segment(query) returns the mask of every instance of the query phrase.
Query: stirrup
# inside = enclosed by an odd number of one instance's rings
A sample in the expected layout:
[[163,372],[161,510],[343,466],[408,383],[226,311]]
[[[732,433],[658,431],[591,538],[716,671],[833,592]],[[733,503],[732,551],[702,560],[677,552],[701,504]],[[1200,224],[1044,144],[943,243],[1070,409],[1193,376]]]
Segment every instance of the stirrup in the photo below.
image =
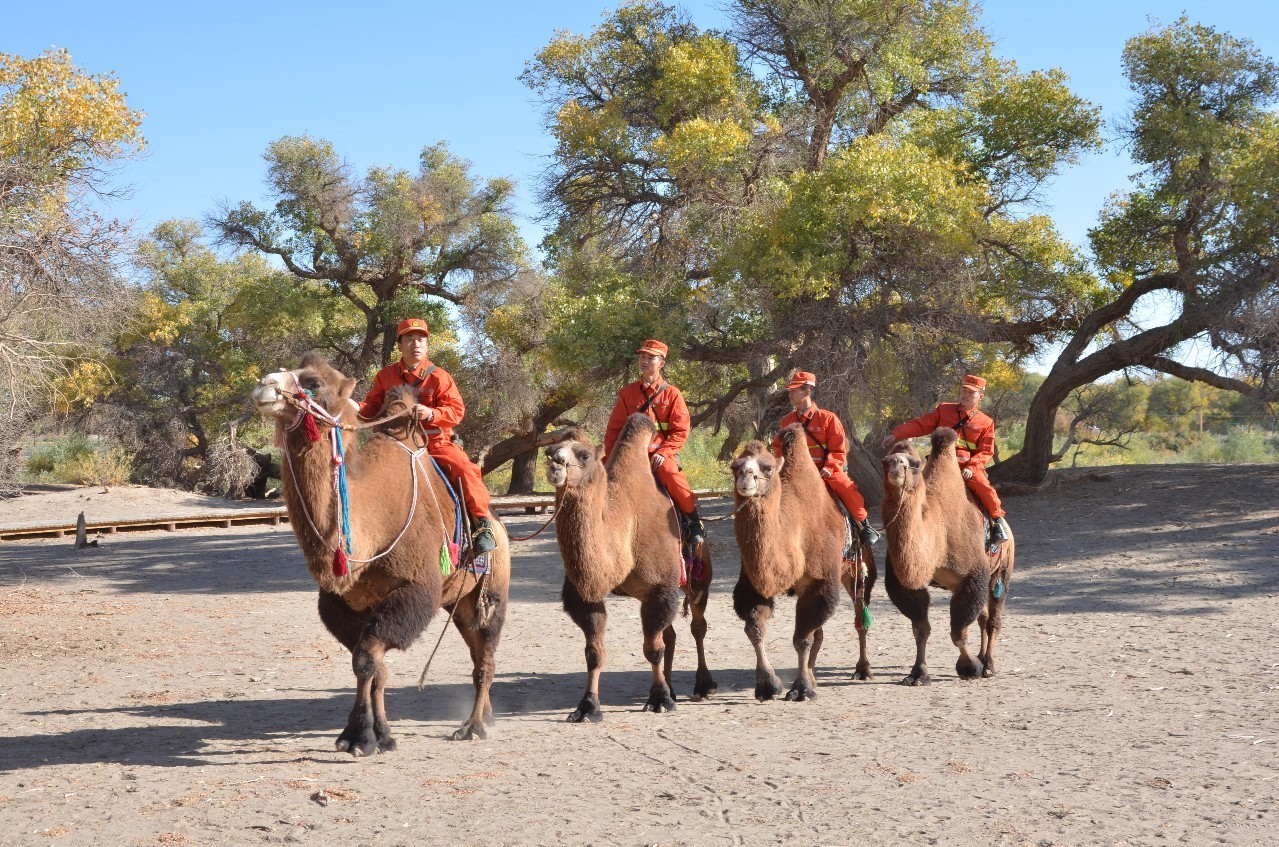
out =
[[867,519],[856,524],[857,535],[866,545],[871,546],[875,545],[881,538],[881,534],[872,527]]

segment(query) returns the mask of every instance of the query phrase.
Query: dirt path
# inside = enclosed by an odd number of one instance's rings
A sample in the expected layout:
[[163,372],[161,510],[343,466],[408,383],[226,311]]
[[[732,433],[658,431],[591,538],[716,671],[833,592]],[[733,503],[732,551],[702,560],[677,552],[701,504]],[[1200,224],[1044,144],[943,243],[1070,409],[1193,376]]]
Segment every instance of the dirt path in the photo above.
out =
[[[512,602],[493,694],[499,725],[487,743],[444,741],[469,708],[469,666],[460,638],[446,636],[426,691],[414,686],[443,618],[406,654],[394,654],[388,705],[400,750],[362,761],[332,751],[352,699],[349,657],[318,623],[312,586],[288,527],[119,535],[78,553],[65,540],[0,544],[0,844],[216,845],[301,844],[952,845],[1274,844],[1279,831],[1279,467],[1117,468],[1108,480],[1068,485],[1008,502],[1019,548],[997,678],[972,684],[955,679],[942,594],[934,594],[930,689],[900,687],[914,654],[909,625],[876,587],[871,647],[875,681],[851,681],[857,648],[847,600],[826,632],[815,703],[754,702],[752,652],[730,605],[738,561],[728,521],[711,525],[717,565],[707,645],[720,694],[660,716],[639,712],[648,688],[635,602],[612,600],[600,725],[564,724],[584,685],[582,638],[557,603],[562,572],[551,532],[517,548]],[[784,680],[793,675],[793,601],[780,601],[769,650]],[[692,639],[680,624],[677,693],[692,689]],[[513,533],[531,532],[542,519],[521,516],[507,521]]]

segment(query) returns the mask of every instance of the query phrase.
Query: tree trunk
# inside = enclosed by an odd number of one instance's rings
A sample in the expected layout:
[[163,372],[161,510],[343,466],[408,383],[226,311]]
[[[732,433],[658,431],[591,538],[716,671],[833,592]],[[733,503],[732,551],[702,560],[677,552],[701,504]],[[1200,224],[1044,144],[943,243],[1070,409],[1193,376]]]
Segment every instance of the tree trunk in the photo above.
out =
[[1026,423],[1025,440],[1021,451],[1002,462],[991,467],[989,475],[993,482],[1018,482],[1037,485],[1046,478],[1053,451],[1054,427],[1057,409],[1073,389],[1092,380],[1082,380],[1075,384],[1053,381],[1051,377],[1039,389],[1032,401]]
[[510,483],[506,495],[524,495],[534,493],[536,477],[538,452],[535,448],[517,456],[513,459]]

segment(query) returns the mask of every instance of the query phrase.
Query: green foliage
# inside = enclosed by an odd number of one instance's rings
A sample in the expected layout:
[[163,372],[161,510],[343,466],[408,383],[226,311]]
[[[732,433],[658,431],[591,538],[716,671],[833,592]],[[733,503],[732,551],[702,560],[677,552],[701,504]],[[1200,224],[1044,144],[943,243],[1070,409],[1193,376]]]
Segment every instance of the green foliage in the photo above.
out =
[[442,323],[446,302],[462,307],[491,295],[523,268],[527,257],[510,209],[514,187],[508,179],[476,180],[469,162],[454,156],[443,142],[422,149],[416,173],[393,167],[372,167],[362,178],[354,176],[329,142],[304,136],[287,136],[272,143],[266,154],[269,187],[277,203],[267,211],[246,202],[224,211],[213,222],[224,240],[279,259],[292,277],[346,301],[361,316],[358,330],[345,337],[330,336],[329,343],[350,363],[347,368],[362,373],[389,362],[394,349],[394,325],[405,316],[432,310],[437,323]]
[[119,485],[128,481],[131,473],[131,463],[129,454],[118,445],[92,440],[78,433],[38,445],[26,459],[24,472],[20,478],[29,482],[53,483],[83,485]]

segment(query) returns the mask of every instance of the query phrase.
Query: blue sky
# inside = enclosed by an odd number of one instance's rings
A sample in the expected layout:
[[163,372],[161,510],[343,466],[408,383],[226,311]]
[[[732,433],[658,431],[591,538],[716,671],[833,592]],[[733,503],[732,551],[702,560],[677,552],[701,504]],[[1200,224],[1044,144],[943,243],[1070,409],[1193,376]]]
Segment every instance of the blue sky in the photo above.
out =
[[[513,177],[519,184],[519,209],[526,238],[535,245],[541,234],[533,201],[535,182],[550,148],[540,108],[517,78],[527,60],[560,29],[586,33],[610,4],[599,2],[307,2],[86,2],[65,0],[58,3],[12,3],[0,33],[0,51],[29,57],[52,46],[68,48],[77,64],[94,72],[115,71],[134,108],[144,109],[148,154],[124,168],[119,179],[135,188],[132,198],[112,204],[112,211],[146,228],[172,217],[202,218],[224,200],[261,202],[266,145],[284,135],[308,134],[328,139],[359,170],[374,164],[414,169],[420,148],[441,139],[474,164],[476,175]],[[1101,106],[1108,121],[1123,117],[1129,100],[1119,61],[1125,39],[1148,28],[1148,16],[1168,24],[1185,11],[1191,19],[1254,40],[1266,55],[1279,59],[1279,4],[1251,0],[1039,3],[987,0],[982,20],[1002,56],[1016,60],[1023,69],[1060,67],[1069,74],[1075,92]],[[1081,242],[1106,196],[1124,187],[1131,168],[1122,150],[1114,147],[1056,180],[1048,197],[1048,208],[1067,237]],[[724,21],[717,3],[683,3],[700,26],[715,27]]]

